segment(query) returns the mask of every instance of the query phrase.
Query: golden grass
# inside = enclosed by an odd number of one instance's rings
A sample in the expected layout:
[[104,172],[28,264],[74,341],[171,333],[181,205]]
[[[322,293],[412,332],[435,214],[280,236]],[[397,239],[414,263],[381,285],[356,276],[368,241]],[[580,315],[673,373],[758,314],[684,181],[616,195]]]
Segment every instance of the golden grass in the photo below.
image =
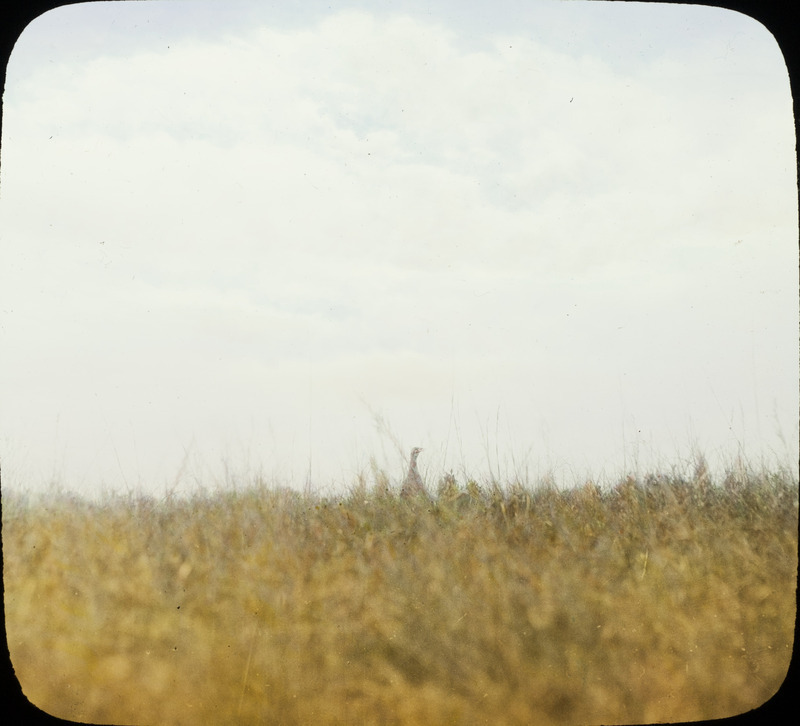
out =
[[590,484],[578,489],[460,486],[452,479],[442,483],[436,500],[408,500],[360,485],[340,499],[296,495],[255,484],[252,488],[157,501],[147,497],[110,498],[98,504],[67,496],[35,500],[3,494],[3,538],[7,634],[13,665],[27,698],[51,714],[79,721],[147,724],[511,724],[636,723],[717,718],[753,709],[776,692],[786,674],[792,650],[796,588],[798,489],[790,475],[746,473],[711,487],[705,477],[629,479],[606,491]]

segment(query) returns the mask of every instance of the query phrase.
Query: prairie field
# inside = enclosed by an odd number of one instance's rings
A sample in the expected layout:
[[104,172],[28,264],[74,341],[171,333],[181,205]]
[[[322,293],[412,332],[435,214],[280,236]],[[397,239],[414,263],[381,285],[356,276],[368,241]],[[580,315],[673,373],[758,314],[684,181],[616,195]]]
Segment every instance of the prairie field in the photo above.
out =
[[714,482],[700,466],[693,475],[634,475],[601,487],[593,483],[566,489],[545,481],[532,485],[442,479],[429,497],[401,498],[378,472],[374,481],[359,480],[341,497],[297,493],[255,480],[250,486],[181,496],[110,495],[97,502],[66,494],[38,497],[2,493],[6,631],[13,667],[28,699],[57,717],[92,723],[147,724],[613,724],[712,719],[744,712],[766,702],[784,682],[793,647],[797,561],[798,484],[789,472],[740,469]]

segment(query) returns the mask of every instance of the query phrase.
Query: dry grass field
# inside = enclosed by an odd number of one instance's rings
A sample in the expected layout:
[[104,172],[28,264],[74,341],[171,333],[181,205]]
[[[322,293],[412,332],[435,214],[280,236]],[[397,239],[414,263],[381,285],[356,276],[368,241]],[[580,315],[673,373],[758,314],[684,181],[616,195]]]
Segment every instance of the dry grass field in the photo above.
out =
[[123,724],[604,724],[707,719],[741,713],[769,699],[785,678],[792,650],[797,562],[798,486],[791,474],[742,471],[711,483],[701,468],[697,475],[629,478],[612,487],[494,486],[443,480],[433,499],[406,500],[378,485],[358,484],[344,497],[305,496],[255,483],[250,488],[159,500],[143,496],[109,497],[97,504],[66,495],[35,499],[3,494],[4,579],[7,634],[13,666],[28,699],[49,713],[78,721]]

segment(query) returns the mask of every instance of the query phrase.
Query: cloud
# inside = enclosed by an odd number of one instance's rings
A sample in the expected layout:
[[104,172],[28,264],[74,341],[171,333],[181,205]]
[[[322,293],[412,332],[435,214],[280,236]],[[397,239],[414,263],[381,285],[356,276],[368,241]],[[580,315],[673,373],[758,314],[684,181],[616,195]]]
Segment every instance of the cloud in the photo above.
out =
[[499,407],[518,442],[540,441],[546,428],[553,455],[568,460],[576,447],[606,461],[616,447],[609,422],[634,414],[663,443],[692,415],[710,433],[757,381],[762,400],[777,399],[796,376],[796,363],[777,363],[768,350],[796,350],[796,237],[796,208],[790,96],[779,54],[764,32],[723,38],[709,25],[702,41],[631,52],[628,62],[580,34],[567,52],[544,28],[529,34],[512,25],[472,35],[443,19],[359,11],[322,14],[309,23],[259,23],[127,46],[129,50],[15,67],[5,101],[1,212],[4,226],[3,336],[18,356],[6,366],[4,432],[19,421],[71,420],[74,454],[112,429],[118,441],[133,436],[154,462],[176,461],[192,436],[213,452],[220,442],[250,436],[274,442],[252,449],[285,470],[302,471],[310,449],[319,471],[346,469],[346,455],[377,445],[365,401],[395,420],[406,444],[450,439],[456,402],[465,417],[462,446],[476,451]]

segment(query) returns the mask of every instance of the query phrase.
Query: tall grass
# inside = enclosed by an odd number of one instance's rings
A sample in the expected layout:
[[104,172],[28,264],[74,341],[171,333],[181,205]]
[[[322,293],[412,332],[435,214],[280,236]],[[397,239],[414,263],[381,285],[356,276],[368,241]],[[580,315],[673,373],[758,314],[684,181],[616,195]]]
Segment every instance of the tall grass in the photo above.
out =
[[3,493],[3,536],[7,634],[13,664],[26,696],[41,708],[61,717],[88,722],[155,724],[505,724],[636,723],[717,718],[748,710],[767,700],[783,682],[791,655],[795,612],[798,488],[790,473],[740,471],[715,484],[700,469],[694,477],[631,477],[610,488],[490,487],[444,479],[434,499],[405,500],[381,486],[367,487],[363,481],[341,498],[301,495],[255,483],[249,489],[158,500],[144,496],[110,497],[96,504],[72,497],[30,499]]

